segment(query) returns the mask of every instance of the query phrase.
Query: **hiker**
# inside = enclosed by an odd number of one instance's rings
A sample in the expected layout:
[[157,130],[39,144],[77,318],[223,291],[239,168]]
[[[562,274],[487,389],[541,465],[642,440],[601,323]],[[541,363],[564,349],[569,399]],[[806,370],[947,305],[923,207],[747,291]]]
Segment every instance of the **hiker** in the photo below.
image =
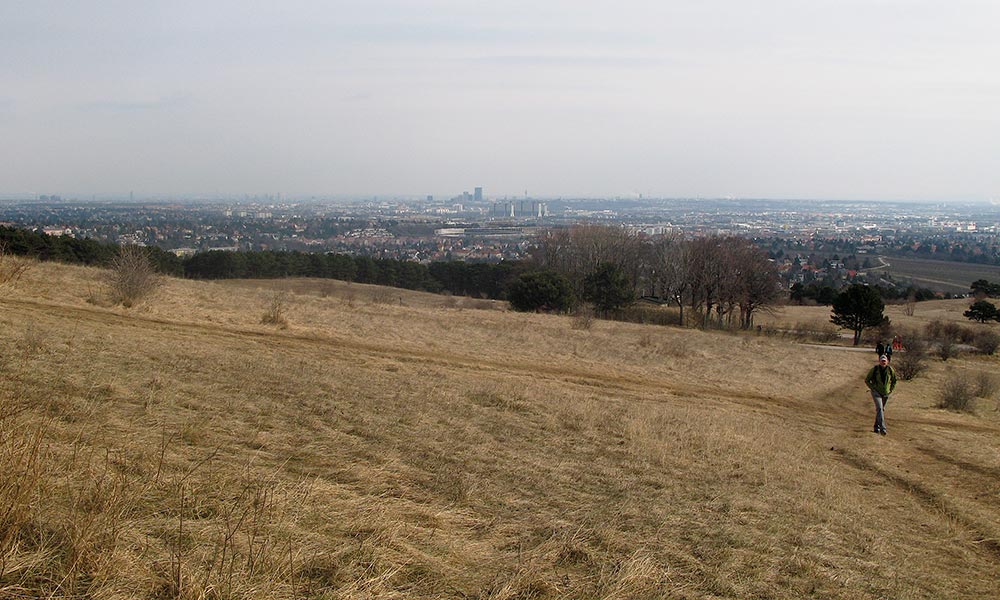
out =
[[876,354],[878,357],[882,356],[885,352],[885,345],[881,340],[879,341],[878,341],[876,346],[875,349]]
[[866,377],[865,382],[871,393],[875,405],[876,413],[874,427],[874,432],[883,435],[887,434],[884,421],[884,411],[890,395],[894,390],[898,379],[893,369],[889,364],[889,358],[884,354],[879,357],[879,363],[872,367]]
[[892,358],[893,350],[892,346],[890,344],[886,344],[884,350],[884,354],[887,358],[890,363],[891,363]]

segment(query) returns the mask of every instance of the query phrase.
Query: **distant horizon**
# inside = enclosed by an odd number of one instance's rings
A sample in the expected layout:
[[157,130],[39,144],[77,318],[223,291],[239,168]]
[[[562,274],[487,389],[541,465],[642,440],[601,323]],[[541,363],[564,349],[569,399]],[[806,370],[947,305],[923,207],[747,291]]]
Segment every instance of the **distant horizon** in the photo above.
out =
[[[257,202],[312,202],[331,201],[354,202],[386,202],[390,201],[413,202],[426,202],[426,196],[433,196],[433,202],[461,201],[457,194],[414,194],[372,193],[368,194],[318,193],[287,194],[282,192],[186,193],[152,193],[148,194],[112,193],[64,193],[54,192],[30,193],[0,193],[0,202],[47,202],[39,196],[58,196],[61,202],[168,202],[173,200],[196,202],[200,201]],[[1000,206],[1000,199],[958,198],[929,199],[921,198],[763,197],[723,196],[671,196],[649,195],[635,196],[537,195],[484,195],[482,202],[497,202],[525,200],[573,202],[598,201],[616,202],[635,201],[689,201],[719,202],[732,201],[747,202],[860,203],[942,204],[979,204]],[[263,196],[276,196],[272,199],[267,199]]]

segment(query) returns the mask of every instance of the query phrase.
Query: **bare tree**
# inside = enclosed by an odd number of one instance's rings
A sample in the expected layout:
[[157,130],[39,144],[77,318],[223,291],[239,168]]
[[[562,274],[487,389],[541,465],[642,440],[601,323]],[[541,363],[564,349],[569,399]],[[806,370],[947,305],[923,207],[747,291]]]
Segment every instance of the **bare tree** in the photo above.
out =
[[652,251],[652,275],[653,295],[668,298],[678,305],[679,313],[680,324],[684,325],[684,301],[691,282],[689,275],[691,252],[691,244],[677,237],[669,236],[658,239],[651,245]]
[[535,253],[536,263],[566,276],[580,293],[585,279],[602,265],[613,265],[627,275],[635,292],[667,298],[678,305],[683,325],[685,302],[700,318],[700,325],[707,328],[713,321],[720,326],[750,328],[756,313],[776,301],[780,294],[776,268],[765,252],[748,239],[735,236],[710,236],[687,241],[673,235],[650,241],[622,228],[599,225],[581,225],[544,234]]
[[713,309],[721,315],[722,310],[721,306],[723,289],[728,268],[724,261],[722,240],[717,237],[706,237],[693,240],[690,244],[690,256],[688,274],[690,293],[690,304],[693,310],[701,315],[701,327],[708,327]]
[[543,234],[534,253],[534,259],[539,266],[560,273],[572,282],[578,293],[582,292],[584,278],[606,264],[614,265],[626,273],[634,287],[641,285],[643,261],[643,242],[634,234],[623,228],[600,225],[586,224],[571,227],[567,229],[551,230]]
[[735,238],[731,247],[733,253],[735,270],[732,279],[735,283],[736,301],[739,307],[741,329],[750,329],[753,325],[754,314],[774,304],[781,296],[780,280],[776,266],[770,259],[765,251],[744,238]]

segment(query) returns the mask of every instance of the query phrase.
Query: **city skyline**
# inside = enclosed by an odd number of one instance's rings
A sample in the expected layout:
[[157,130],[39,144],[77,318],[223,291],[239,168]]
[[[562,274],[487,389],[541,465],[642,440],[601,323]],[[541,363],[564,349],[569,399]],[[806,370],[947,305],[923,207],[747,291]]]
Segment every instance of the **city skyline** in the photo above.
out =
[[1000,44],[992,29],[1000,19],[1000,6],[988,1],[771,1],[749,4],[722,0],[699,3],[627,2],[616,9],[599,2],[487,3],[382,0],[358,6],[345,2],[293,2],[248,8],[237,2],[103,3],[8,2],[0,11],[0,125],[6,143],[0,146],[0,192],[9,194],[233,196],[253,189],[290,196],[450,196],[476,185],[490,198],[551,197],[775,198],[868,200],[987,201],[1000,199],[1000,73],[995,67]]

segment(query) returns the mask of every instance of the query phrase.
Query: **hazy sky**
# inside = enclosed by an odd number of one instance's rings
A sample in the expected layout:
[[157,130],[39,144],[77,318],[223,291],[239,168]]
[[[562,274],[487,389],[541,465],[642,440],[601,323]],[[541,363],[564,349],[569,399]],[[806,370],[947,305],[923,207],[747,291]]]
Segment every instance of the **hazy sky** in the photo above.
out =
[[456,194],[481,184],[487,195],[584,196],[610,195],[926,199],[1000,199],[1000,1],[994,0],[556,0],[164,1],[122,0],[86,1],[4,0],[0,2],[0,193],[112,193]]

